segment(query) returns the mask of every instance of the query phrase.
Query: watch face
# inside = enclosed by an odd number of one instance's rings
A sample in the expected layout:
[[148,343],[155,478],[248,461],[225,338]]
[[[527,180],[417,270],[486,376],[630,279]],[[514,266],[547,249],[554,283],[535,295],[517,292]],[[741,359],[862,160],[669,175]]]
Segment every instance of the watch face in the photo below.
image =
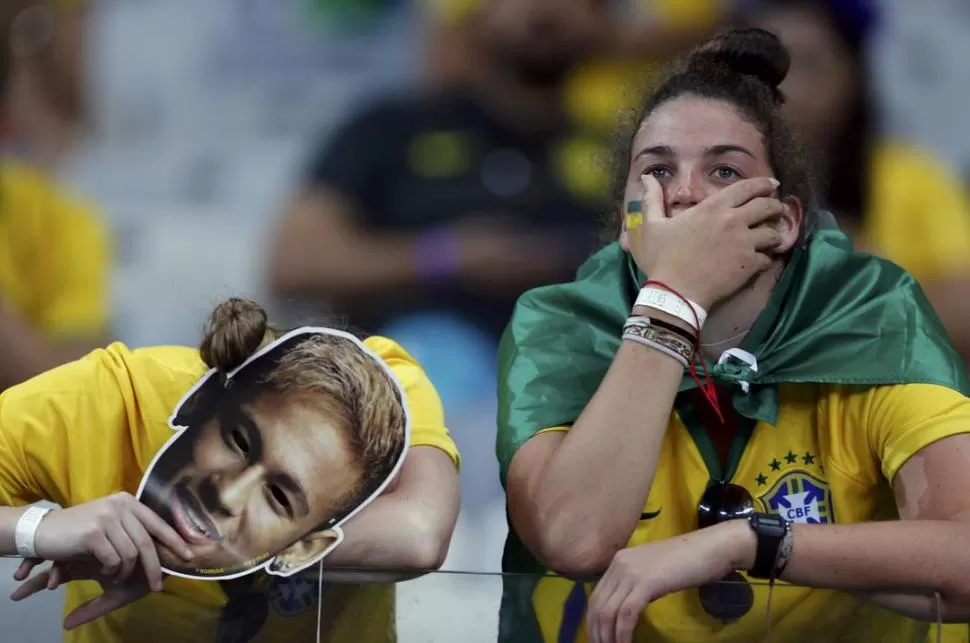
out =
[[768,533],[774,532],[777,535],[783,535],[786,528],[786,521],[782,518],[774,514],[760,513],[751,516],[752,525],[756,530]]

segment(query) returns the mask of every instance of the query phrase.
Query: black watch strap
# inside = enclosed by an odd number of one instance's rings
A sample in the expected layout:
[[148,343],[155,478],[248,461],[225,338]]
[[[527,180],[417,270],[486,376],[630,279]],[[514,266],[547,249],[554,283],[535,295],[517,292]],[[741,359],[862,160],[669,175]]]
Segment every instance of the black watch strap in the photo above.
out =
[[757,545],[755,562],[748,574],[751,578],[768,579],[776,577],[776,567],[780,548],[790,528],[789,522],[776,514],[764,513],[753,513],[747,519],[757,538]]

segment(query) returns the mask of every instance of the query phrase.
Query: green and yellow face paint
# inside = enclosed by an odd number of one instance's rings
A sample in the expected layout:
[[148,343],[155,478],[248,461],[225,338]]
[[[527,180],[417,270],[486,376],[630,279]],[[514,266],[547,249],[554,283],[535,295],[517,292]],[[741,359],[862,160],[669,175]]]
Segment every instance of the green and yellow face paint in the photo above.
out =
[[643,209],[643,201],[628,201],[627,203],[625,219],[627,230],[633,230],[643,225],[644,220]]

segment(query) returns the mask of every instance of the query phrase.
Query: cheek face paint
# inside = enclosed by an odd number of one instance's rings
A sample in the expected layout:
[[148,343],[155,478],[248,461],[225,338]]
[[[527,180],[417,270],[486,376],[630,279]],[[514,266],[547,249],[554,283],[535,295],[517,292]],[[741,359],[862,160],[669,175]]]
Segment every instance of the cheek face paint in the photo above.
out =
[[643,225],[642,201],[628,201],[626,209],[626,226],[628,230],[635,229]]

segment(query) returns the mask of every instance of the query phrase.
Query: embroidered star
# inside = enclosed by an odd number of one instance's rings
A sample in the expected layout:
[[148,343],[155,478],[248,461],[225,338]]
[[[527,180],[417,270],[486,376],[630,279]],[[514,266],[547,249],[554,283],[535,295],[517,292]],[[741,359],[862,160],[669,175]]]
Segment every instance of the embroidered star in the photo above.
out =
[[803,457],[803,460],[804,464],[808,465],[810,464],[814,464],[815,456],[807,452],[806,453]]
[[760,473],[759,474],[756,479],[756,483],[757,483],[759,487],[767,484],[767,477]]
[[781,466],[781,462],[777,459],[776,458],[771,461],[770,466],[772,471],[779,471]]
[[785,457],[786,461],[790,464],[795,464],[793,463],[797,462],[798,456],[792,452],[790,450],[787,455]]

